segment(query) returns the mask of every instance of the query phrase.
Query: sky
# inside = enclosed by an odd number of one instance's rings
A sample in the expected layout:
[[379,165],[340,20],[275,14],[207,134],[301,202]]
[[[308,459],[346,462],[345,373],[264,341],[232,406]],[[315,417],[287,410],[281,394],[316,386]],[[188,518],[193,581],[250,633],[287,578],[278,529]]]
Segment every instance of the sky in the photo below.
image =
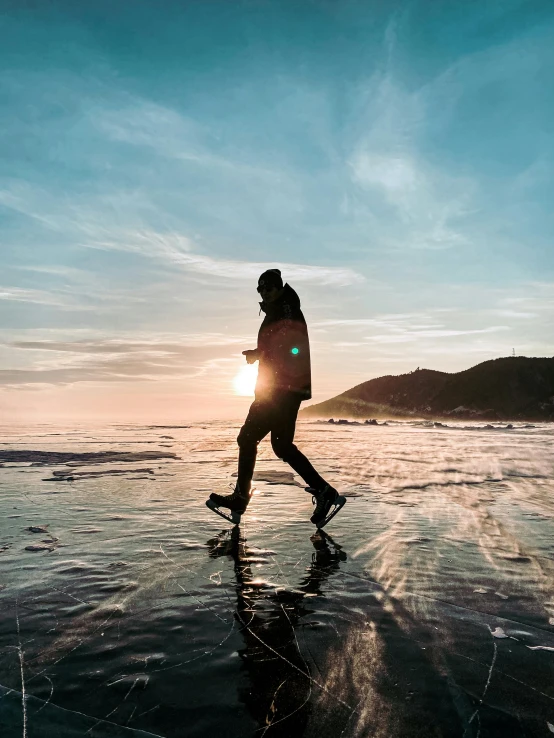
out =
[[455,372],[492,358],[511,355],[554,356],[554,6],[551,2],[478,0],[339,0],[75,1],[42,3],[0,0],[0,379],[0,415],[6,422],[173,422],[243,417],[252,398],[236,395],[234,379],[243,366],[242,350],[255,347],[260,321],[256,277],[268,267],[277,267],[301,298],[311,340],[314,401],[322,401],[373,377],[425,368]]

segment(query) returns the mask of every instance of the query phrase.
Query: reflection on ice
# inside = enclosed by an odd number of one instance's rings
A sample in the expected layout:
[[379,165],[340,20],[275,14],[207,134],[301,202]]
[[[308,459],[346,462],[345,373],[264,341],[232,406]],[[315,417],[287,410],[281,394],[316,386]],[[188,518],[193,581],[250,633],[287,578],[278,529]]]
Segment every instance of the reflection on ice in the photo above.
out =
[[283,730],[283,735],[303,735],[310,712],[307,707],[314,685],[325,693],[328,688],[312,676],[309,664],[304,657],[296,633],[301,619],[315,613],[304,604],[304,597],[321,595],[321,586],[339,567],[339,562],[346,560],[346,555],[330,536],[321,531],[310,538],[315,550],[306,574],[295,589],[288,583],[284,587],[252,575],[250,565],[252,557],[245,538],[237,525],[230,533],[226,529],[208,542],[210,556],[214,558],[225,556],[231,558],[234,564],[237,604],[235,613],[245,645],[238,652],[250,681],[249,690],[239,690],[239,697],[260,726],[276,735]]

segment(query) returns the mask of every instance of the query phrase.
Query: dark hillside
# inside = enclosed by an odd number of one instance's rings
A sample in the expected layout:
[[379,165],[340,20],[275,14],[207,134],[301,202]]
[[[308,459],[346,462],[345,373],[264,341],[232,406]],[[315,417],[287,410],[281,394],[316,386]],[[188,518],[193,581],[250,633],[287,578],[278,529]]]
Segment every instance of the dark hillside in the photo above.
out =
[[461,406],[480,411],[485,411],[490,408],[501,418],[535,418],[554,419],[554,358],[544,358],[508,357],[485,362],[462,372],[449,376],[447,381],[434,398],[432,406],[438,410],[454,410]]
[[425,369],[398,376],[386,376],[367,381],[329,400],[309,407],[302,411],[302,416],[323,417],[353,417],[357,418],[380,417],[479,417],[485,419],[509,419],[554,420],[554,358],[507,357],[481,363],[467,370],[452,374]]

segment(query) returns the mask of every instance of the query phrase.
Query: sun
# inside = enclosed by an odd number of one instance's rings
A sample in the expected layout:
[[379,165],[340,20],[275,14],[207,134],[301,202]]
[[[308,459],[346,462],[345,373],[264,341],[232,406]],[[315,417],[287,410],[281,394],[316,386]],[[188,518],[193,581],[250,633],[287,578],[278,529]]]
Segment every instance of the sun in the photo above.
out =
[[243,366],[234,378],[233,383],[235,393],[240,396],[254,396],[254,391],[257,378],[258,370],[257,364]]

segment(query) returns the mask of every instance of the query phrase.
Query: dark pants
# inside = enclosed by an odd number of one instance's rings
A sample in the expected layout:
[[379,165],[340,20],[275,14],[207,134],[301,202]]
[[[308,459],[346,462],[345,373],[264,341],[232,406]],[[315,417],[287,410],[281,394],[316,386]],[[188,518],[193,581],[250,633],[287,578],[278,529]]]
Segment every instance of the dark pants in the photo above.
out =
[[302,477],[308,486],[319,489],[326,485],[325,481],[317,472],[309,461],[293,443],[297,416],[301,400],[299,396],[293,393],[282,393],[268,400],[255,400],[252,404],[237,439],[239,447],[238,484],[241,491],[250,491],[256,458],[258,444],[267,434],[271,432],[271,442],[275,454],[289,464],[298,475]]

